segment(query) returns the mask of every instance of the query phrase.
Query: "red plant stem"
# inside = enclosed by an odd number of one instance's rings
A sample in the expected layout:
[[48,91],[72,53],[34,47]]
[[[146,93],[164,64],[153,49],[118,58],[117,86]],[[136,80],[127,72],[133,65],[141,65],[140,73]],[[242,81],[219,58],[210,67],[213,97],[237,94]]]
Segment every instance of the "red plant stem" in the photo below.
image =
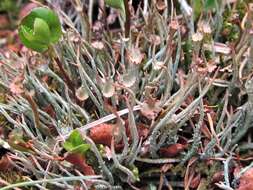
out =
[[130,11],[129,7],[128,0],[124,0],[125,11],[126,15],[125,28],[125,37],[128,38],[130,33],[131,17],[130,19],[131,15],[130,17]]
[[63,79],[66,83],[68,87],[71,91],[74,97],[75,97],[76,103],[78,103],[80,106],[80,102],[76,97],[76,93],[75,89],[74,85],[75,86],[73,82],[72,81],[69,76],[64,69],[61,62],[60,61],[58,57],[55,57],[54,59],[58,66],[62,75],[63,75]]

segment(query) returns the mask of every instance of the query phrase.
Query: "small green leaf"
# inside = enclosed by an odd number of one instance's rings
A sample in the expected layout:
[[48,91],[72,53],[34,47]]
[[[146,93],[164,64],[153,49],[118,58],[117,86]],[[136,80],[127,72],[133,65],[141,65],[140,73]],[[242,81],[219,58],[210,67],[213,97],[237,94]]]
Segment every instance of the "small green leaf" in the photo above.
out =
[[216,8],[216,0],[205,0],[204,6],[205,10],[211,10],[215,8]]
[[84,143],[84,141],[81,135],[78,131],[79,130],[74,130],[70,135],[69,137],[64,144],[64,148],[68,151],[70,151],[77,146],[78,146]]
[[49,44],[50,42],[50,34],[51,34],[48,24],[43,20],[39,18],[36,18],[34,22],[34,35],[36,36],[36,40],[38,40],[40,42],[45,42],[45,44]]
[[78,130],[74,130],[69,137],[65,142],[63,145],[64,148],[68,151],[72,153],[79,153],[84,154],[88,149],[89,151],[90,145],[88,144],[86,144]]
[[83,154],[88,150],[90,149],[90,145],[88,144],[82,144],[78,146],[77,146],[70,151],[72,153],[79,153]]
[[148,184],[148,190],[157,190],[156,184],[155,186],[152,182]]
[[25,38],[30,41],[34,41],[35,39],[35,37],[32,30],[28,27],[26,26],[21,26],[21,30]]
[[56,13],[51,10],[47,8],[41,7],[33,9],[31,13],[37,18],[40,18],[44,20],[48,25],[51,33],[50,40],[52,43],[56,43],[58,41],[62,34],[61,25],[59,18]]
[[25,34],[23,33],[28,31],[24,31],[24,28],[23,27],[19,29],[19,37],[22,43],[28,48],[30,48],[35,51],[39,52],[43,52],[47,50],[48,48],[48,46],[38,43],[33,42],[32,44],[27,38],[27,34],[26,32],[26,36]]
[[46,51],[49,47],[51,45],[59,40],[62,34],[60,21],[59,20],[58,16],[51,10],[47,8],[41,7],[32,10],[27,16],[23,18],[19,27],[19,36],[21,41],[26,47],[30,48],[35,51],[42,52]]

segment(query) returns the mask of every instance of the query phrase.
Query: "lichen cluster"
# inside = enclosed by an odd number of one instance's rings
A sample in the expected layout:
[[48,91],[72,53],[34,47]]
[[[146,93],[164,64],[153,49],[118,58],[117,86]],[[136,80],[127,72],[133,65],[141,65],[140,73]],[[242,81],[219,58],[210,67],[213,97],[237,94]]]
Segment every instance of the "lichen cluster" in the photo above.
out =
[[243,190],[240,178],[251,157],[253,112],[252,85],[253,35],[253,4],[247,1],[233,1],[209,0],[189,2],[185,0],[171,1],[132,1],[118,1],[115,5],[112,1],[73,1],[47,0],[44,7],[40,4],[21,20],[18,29],[22,45],[18,53],[7,51],[0,53],[0,145],[6,152],[0,164],[8,162],[12,170],[26,177],[17,179],[15,185],[12,179],[4,178],[6,189],[14,187],[28,188],[34,186],[39,189],[153,189],[236,189]]

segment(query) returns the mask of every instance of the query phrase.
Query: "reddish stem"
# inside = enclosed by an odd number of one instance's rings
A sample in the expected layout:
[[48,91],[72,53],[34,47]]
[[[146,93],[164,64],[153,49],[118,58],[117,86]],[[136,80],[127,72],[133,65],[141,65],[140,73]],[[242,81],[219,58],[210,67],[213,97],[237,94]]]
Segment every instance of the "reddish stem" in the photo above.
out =
[[128,38],[130,33],[130,27],[131,23],[130,12],[128,1],[129,0],[124,0],[125,11],[126,15],[125,28],[125,37]]
[[73,97],[74,97],[77,104],[80,105],[81,103],[77,98],[76,96],[75,85],[72,80],[71,80],[69,76],[64,69],[61,62],[58,57],[55,57],[54,59],[58,66],[62,75],[63,75],[63,79],[66,83],[68,87],[71,91],[73,95]]

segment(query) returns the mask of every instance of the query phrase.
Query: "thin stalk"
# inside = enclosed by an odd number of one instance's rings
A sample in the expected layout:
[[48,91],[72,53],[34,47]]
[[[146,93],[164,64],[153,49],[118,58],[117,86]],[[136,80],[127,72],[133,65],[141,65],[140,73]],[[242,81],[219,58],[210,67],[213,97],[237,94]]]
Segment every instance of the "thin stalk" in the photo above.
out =
[[62,63],[59,58],[54,47],[50,47],[49,52],[50,59],[56,63],[59,68],[62,75],[63,75],[63,79],[66,83],[68,87],[71,91],[73,95],[73,96],[75,99],[76,103],[80,105],[81,104],[77,97],[76,96],[75,86],[74,82],[73,82],[68,74],[65,70]]
[[72,92],[72,93],[75,97],[75,91],[74,84],[67,73],[66,72],[63,67],[61,62],[57,56],[56,58],[54,58],[55,63],[56,63],[59,68],[62,75],[63,75],[63,79],[66,83],[68,87]]
[[[104,117],[93,122],[87,124],[79,128],[80,132],[82,133],[87,130],[92,128],[98,125],[112,120],[118,117],[114,114],[109,114],[111,115],[108,115]],[[126,114],[130,112],[129,111],[128,108],[122,110],[117,112],[118,115],[121,116]],[[133,111],[138,111],[142,108],[138,105],[137,105],[133,107]],[[71,133],[71,132],[63,137],[66,139],[68,138],[68,137]]]
[[134,116],[132,105],[131,106],[127,99],[126,98],[126,101],[129,111],[128,115],[129,127],[132,140],[132,145],[131,152],[129,156],[129,160],[132,160],[133,159],[135,154],[138,149],[139,137],[137,128]]
[[[38,130],[44,134],[48,135],[49,134],[50,134],[48,130],[46,133],[46,130],[45,132],[46,128],[44,129],[43,130],[40,124],[39,114],[36,102],[33,99],[31,95],[26,92],[25,91],[22,95],[28,102],[30,105],[33,113],[33,117],[36,130]],[[42,138],[39,132],[37,132],[38,136],[41,138]]]
[[84,180],[97,179],[103,177],[101,176],[74,176],[72,177],[63,177],[50,179],[46,179],[30,181],[23,182],[9,185],[0,189],[1,190],[6,190],[18,187],[21,187],[32,186],[43,183],[61,182],[64,181],[75,181]]
[[165,164],[172,163],[176,163],[180,162],[180,159],[164,158],[157,159],[153,159],[145,158],[137,157],[136,160],[137,161],[150,164]]
[[125,37],[128,38],[130,33],[131,21],[130,8],[129,10],[128,0],[124,0],[125,12],[126,16],[125,27]]
[[[199,120],[194,129],[193,139],[193,143],[191,147],[180,163],[180,165],[184,165],[186,161],[187,161],[192,158],[195,153],[196,155],[197,150],[200,145],[201,141],[201,133],[200,135],[201,126],[203,125],[204,119],[205,114],[204,111],[203,96],[200,96],[200,113]],[[202,92],[200,85],[200,81],[199,84],[199,93],[202,94],[204,90]]]
[[231,162],[232,157],[231,156],[227,158],[225,162],[224,160],[224,174],[225,182],[226,186],[230,187],[229,172],[229,167],[230,169],[229,164],[230,160]]
[[92,26],[92,22],[93,8],[94,0],[90,0],[89,3],[88,13],[89,21],[90,26]]

